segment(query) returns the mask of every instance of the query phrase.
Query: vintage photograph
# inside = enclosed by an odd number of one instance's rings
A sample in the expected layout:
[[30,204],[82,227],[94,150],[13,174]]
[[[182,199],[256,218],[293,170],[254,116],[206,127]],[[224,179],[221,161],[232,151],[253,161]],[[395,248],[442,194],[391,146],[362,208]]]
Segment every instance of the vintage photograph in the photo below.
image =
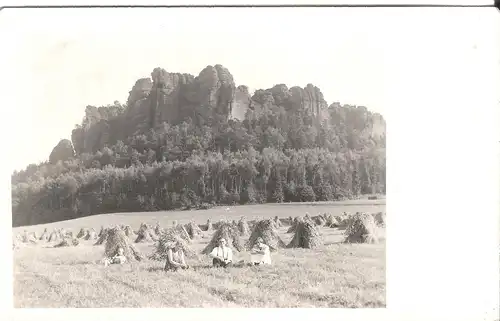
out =
[[377,23],[384,16],[358,8],[55,8],[47,9],[5,9],[0,18],[14,17],[31,23],[19,27],[16,63],[23,80],[19,112],[29,114],[24,132],[17,135],[18,152],[12,154],[11,183],[12,216],[13,296],[14,308],[200,308],[386,308],[386,214],[386,161],[386,136],[384,72],[390,63],[384,57],[394,43],[384,39],[383,25]]

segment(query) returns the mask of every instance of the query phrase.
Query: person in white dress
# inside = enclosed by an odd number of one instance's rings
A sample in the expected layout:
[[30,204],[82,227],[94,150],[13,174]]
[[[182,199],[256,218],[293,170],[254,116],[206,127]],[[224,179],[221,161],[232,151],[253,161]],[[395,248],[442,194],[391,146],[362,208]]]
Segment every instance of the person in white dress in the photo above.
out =
[[266,264],[270,265],[271,263],[270,250],[269,246],[264,243],[263,239],[259,237],[256,242],[255,246],[252,248],[251,255],[251,264],[256,265]]
[[222,238],[218,241],[219,246],[215,247],[209,255],[213,260],[213,266],[216,267],[222,267],[226,268],[232,264],[232,250],[227,245],[227,241],[223,238]]

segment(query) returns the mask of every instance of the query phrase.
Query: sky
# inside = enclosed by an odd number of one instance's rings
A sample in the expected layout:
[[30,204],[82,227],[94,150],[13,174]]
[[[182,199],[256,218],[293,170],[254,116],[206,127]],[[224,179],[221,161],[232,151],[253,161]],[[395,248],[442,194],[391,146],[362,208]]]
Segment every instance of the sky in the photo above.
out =
[[430,72],[443,67],[442,61],[455,63],[449,74],[451,81],[461,73],[454,66],[469,67],[479,63],[495,63],[493,47],[497,45],[486,31],[493,23],[479,10],[420,9],[306,8],[228,8],[136,9],[9,9],[0,12],[0,30],[2,38],[3,88],[12,99],[8,109],[10,125],[16,124],[11,139],[15,152],[11,152],[10,168],[19,169],[47,159],[53,147],[62,139],[71,139],[71,129],[81,122],[87,105],[102,106],[116,101],[125,102],[136,79],[149,76],[154,67],[161,67],[170,72],[190,73],[196,76],[207,65],[223,64],[231,72],[237,85],[247,85],[251,90],[269,88],[276,84],[305,87],[309,82],[319,87],[328,103],[339,102],[343,104],[361,105],[386,117],[390,108],[394,108],[394,89],[404,81],[398,76],[411,77],[411,72],[401,74],[419,59]]

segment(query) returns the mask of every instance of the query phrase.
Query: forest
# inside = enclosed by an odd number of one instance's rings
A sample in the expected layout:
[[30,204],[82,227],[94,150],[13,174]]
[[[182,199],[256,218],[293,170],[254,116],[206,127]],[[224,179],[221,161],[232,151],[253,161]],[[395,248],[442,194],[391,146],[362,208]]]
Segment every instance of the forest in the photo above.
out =
[[98,214],[118,212],[137,212],[180,209],[204,209],[215,205],[250,204],[272,202],[303,202],[351,199],[368,194],[384,194],[386,189],[385,121],[381,115],[361,106],[342,105],[338,103],[326,104],[319,88],[309,85],[304,88],[279,85],[250,94],[245,86],[236,87],[231,74],[221,65],[207,67],[197,76],[169,73],[160,68],[155,68],[150,77],[138,80],[131,90],[127,103],[96,107],[87,105],[82,123],[75,126],[70,139],[63,139],[55,146],[46,162],[28,165],[26,169],[11,174],[13,226],[38,224]]

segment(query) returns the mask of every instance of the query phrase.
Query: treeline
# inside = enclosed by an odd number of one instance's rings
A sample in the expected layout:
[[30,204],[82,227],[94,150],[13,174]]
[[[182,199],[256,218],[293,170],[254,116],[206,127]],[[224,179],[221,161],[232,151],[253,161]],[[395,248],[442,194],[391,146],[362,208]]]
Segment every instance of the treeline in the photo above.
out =
[[251,148],[243,151],[219,153],[215,152],[202,152],[194,153],[184,161],[162,161],[143,164],[139,162],[127,168],[117,168],[109,164],[99,169],[78,170],[78,159],[58,164],[61,172],[57,177],[47,177],[14,184],[12,193],[14,216],[23,217],[23,213],[31,213],[36,216],[37,211],[60,211],[71,212],[74,218],[99,213],[138,211],[150,211],[200,207],[203,203],[212,204],[246,204],[272,202],[326,201],[351,198],[365,193],[385,193],[385,153],[372,151],[359,154],[350,151],[346,153],[332,153],[325,149],[281,150],[266,147],[261,153]]

